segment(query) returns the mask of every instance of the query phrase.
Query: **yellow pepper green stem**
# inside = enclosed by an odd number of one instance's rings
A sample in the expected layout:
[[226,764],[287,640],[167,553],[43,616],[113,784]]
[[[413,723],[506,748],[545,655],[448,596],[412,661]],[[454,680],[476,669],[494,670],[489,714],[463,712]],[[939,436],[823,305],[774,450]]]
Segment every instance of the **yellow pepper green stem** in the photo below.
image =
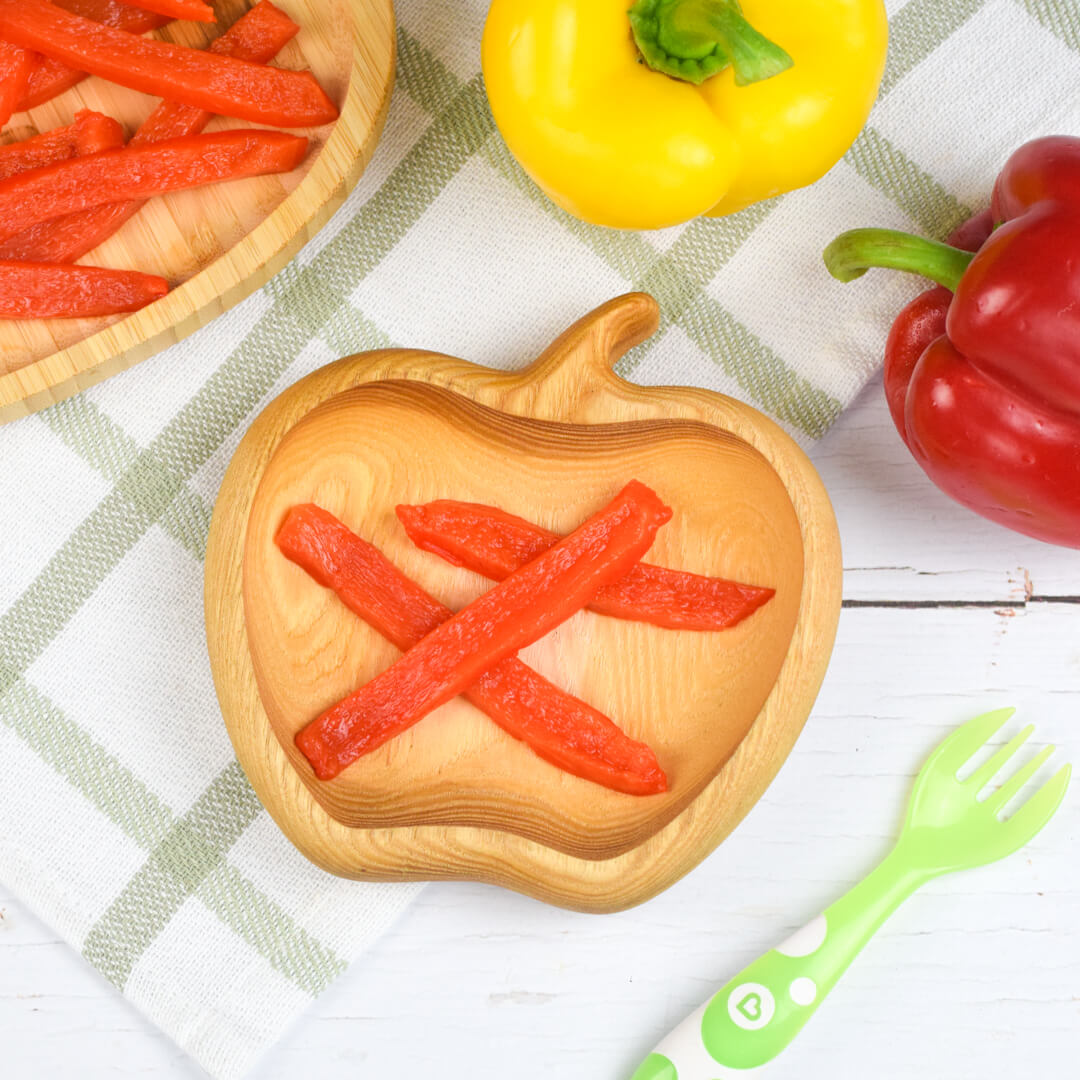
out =
[[[818,180],[843,156],[866,121],[884,68],[888,30],[884,0],[582,0],[491,0],[482,42],[483,76],[492,114],[508,149],[541,190],[561,208],[589,223],[627,229],[666,228],[705,214],[722,216]],[[642,59],[651,48],[664,53],[677,65],[674,78]],[[787,63],[792,64],[777,77],[763,77]]]
[[743,86],[774,77],[792,66],[794,61],[784,50],[756,30],[743,15],[737,0],[639,0],[628,12],[636,44],[649,68],[698,85],[731,65],[734,69],[736,85]]
[[973,254],[942,243],[894,230],[875,228],[863,228],[845,232],[832,241],[824,251],[824,261],[830,274],[842,282],[849,282],[865,274],[868,269],[878,267],[899,270],[923,276],[954,292],[963,274],[973,258]]

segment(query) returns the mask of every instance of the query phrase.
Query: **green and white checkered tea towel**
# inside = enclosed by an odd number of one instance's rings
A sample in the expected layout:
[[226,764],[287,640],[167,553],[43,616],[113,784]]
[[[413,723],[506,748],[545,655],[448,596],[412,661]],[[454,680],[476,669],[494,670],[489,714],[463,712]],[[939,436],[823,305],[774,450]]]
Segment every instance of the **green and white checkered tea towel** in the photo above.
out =
[[290,1021],[388,926],[416,889],[338,882],[304,863],[261,810],[231,753],[211,685],[202,628],[201,578],[207,525],[223,471],[244,429],[271,398],[302,375],[345,353],[397,343],[435,349],[500,367],[522,363],[586,310],[630,288],[651,291],[665,309],[662,331],[622,361],[622,373],[643,383],[690,383],[721,390],[759,405],[805,443],[822,435],[877,367],[890,318],[918,285],[883,272],[849,287],[827,278],[819,254],[830,237],[850,226],[875,224],[941,235],[986,201],[992,178],[1011,149],[1038,132],[1080,130],[1080,18],[1075,0],[894,0],[888,73],[870,124],[845,159],[820,184],[722,220],[702,220],[652,236],[587,228],[551,206],[513,164],[492,124],[477,67],[484,0],[401,0],[399,80],[385,135],[367,176],[331,225],[270,285],[188,341],[73,400],[0,431],[0,746],[6,773],[0,789],[0,876],[112,983],[219,1079],[243,1075]]

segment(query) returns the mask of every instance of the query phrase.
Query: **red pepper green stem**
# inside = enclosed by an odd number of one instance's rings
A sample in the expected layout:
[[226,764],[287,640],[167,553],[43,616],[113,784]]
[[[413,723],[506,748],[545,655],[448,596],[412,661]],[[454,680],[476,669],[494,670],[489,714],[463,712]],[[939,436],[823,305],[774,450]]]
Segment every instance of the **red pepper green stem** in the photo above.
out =
[[824,261],[831,275],[843,282],[849,282],[865,274],[868,269],[876,267],[894,269],[921,275],[954,292],[974,254],[945,244],[894,230],[875,228],[863,228],[845,232],[832,241],[824,251]]
[[639,0],[628,12],[635,40],[645,62],[654,69],[670,76],[699,84],[729,66],[734,68],[736,84],[741,86],[771,78],[792,66],[792,58],[781,48],[756,30],[742,14],[737,0]]

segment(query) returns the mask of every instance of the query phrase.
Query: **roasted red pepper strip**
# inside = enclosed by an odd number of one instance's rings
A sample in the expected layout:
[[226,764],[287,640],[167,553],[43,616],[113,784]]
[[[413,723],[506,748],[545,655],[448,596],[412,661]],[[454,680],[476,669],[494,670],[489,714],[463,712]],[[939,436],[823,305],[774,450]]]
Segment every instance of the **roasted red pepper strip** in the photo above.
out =
[[87,73],[78,71],[67,65],[35,53],[25,92],[15,107],[16,112],[32,109],[51,100],[87,78]]
[[216,18],[212,8],[207,5],[203,0],[125,0],[130,6],[179,20],[207,22],[215,22]]
[[63,160],[84,156],[124,145],[124,131],[113,118],[86,109],[77,113],[72,124],[17,142],[0,146],[0,180]]
[[5,41],[0,41],[0,127],[6,124],[17,108],[26,91],[30,74],[34,66],[34,55],[26,50]]
[[7,239],[33,224],[120,200],[142,198],[231,179],[291,171],[304,158],[308,139],[280,132],[240,129],[184,137],[142,147],[125,147],[58,163],[0,181],[0,240]]
[[140,9],[122,0],[51,0],[53,5],[72,14],[123,30],[130,33],[142,33],[159,27],[171,21],[168,17]]
[[[113,0],[52,0],[54,5],[77,15],[135,34],[145,33],[167,24],[170,20],[164,17],[137,9]],[[87,78],[87,73],[56,60],[35,53],[25,93],[17,105],[16,112],[37,107]]]
[[[22,231],[0,244],[0,258],[62,263],[75,261],[110,237],[144,205],[144,200],[124,201],[43,222]],[[224,55],[232,55],[258,62],[268,62],[298,31],[298,26],[269,0],[261,1],[211,44],[210,49]],[[139,146],[201,132],[213,114],[189,106],[163,101],[142,125],[131,140],[130,146]]]
[[[605,615],[644,622],[668,628],[706,631],[726,629],[740,622],[770,600],[775,590],[640,563],[620,580],[601,588],[587,606],[590,610]],[[440,500],[421,506],[397,506],[397,515],[416,546],[491,579],[500,580],[556,543],[559,535],[496,508],[451,500]]]
[[352,762],[403,731],[439,705],[468,689],[482,674],[550,631],[583,607],[600,587],[624,575],[647,552],[659,527],[670,518],[670,511],[648,487],[633,480],[607,507],[587,520],[581,527],[429,633],[392,666],[349,697],[330,708],[296,735],[296,743],[322,780],[332,779]]
[[338,111],[310,72],[290,71],[130,34],[66,12],[45,0],[0,0],[0,37],[130,88],[219,114],[282,127],[320,126],[337,118]]
[[[649,747],[628,737],[606,716],[549,682],[518,659],[510,657],[479,677],[465,693],[465,697],[515,739],[525,742],[537,755],[570,773],[614,790],[638,796],[666,791],[666,777]],[[357,536],[329,512],[310,504],[291,509],[275,538],[279,549],[323,586],[332,590],[348,608],[404,652],[454,614],[406,577],[374,547]]]
[[1080,257],[1080,138],[1050,137],[1027,143],[1010,158],[996,181],[992,202],[994,227],[975,252],[887,230],[856,230],[835,240],[825,256],[833,275],[849,281],[874,265],[909,271],[934,280],[944,289],[905,310],[890,342],[890,405],[908,447],[928,476],[948,495],[989,519],[1046,542],[1080,549]]
[[92,317],[134,311],[164,296],[170,289],[164,278],[138,272],[72,265],[57,265],[0,261],[0,319],[18,319]]

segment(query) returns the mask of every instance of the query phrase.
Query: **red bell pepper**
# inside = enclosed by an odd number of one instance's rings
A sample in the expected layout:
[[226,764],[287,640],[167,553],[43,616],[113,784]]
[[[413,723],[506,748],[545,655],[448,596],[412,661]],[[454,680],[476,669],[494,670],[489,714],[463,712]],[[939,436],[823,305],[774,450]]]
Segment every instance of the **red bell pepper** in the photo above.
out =
[[45,0],[0,0],[0,37],[129,88],[219,114],[282,127],[318,126],[336,120],[338,111],[310,72],[297,72],[254,63],[162,41],[140,37],[64,11]]
[[124,0],[130,6],[179,20],[210,22],[215,22],[216,18],[212,8],[202,0]]
[[[143,199],[107,205],[43,222],[23,230],[0,244],[0,258],[62,263],[75,261],[110,237],[145,204]],[[269,0],[262,0],[210,45],[211,51],[259,62],[269,61],[298,31],[298,26]],[[172,102],[162,102],[141,126],[129,145],[140,146],[201,132],[212,117],[208,112]]]
[[[170,22],[168,18],[131,7],[116,0],[52,0],[55,6],[80,16],[135,34],[141,34],[158,28]],[[26,91],[16,107],[17,112],[37,107],[87,78],[87,73],[56,60],[34,53]]]
[[[117,121],[102,114],[87,110],[77,113],[72,124],[43,133],[25,140],[0,146],[0,180],[15,175],[71,158],[84,156],[124,145],[124,131]],[[53,260],[61,262],[70,260]]]
[[[625,577],[600,589],[587,606],[596,613],[645,622],[672,629],[719,630],[736,625],[772,598],[775,590],[639,563]],[[499,581],[552,546],[560,537],[555,533],[493,507],[442,499],[422,506],[397,506],[397,515],[416,546],[491,579]]]
[[0,127],[6,124],[17,108],[26,91],[30,74],[33,67],[33,54],[22,48],[4,41],[0,40]]
[[[637,796],[666,791],[666,777],[649,747],[628,737],[606,716],[549,682],[518,659],[511,656],[483,674],[465,692],[465,697],[515,739],[525,742],[538,756],[564,770],[614,790]],[[280,550],[402,651],[406,651],[454,614],[404,575],[372,545],[363,540],[327,511],[310,504],[291,509],[275,539]]]
[[304,138],[276,131],[239,129],[184,137],[142,147],[124,147],[81,158],[63,161],[0,181],[0,241],[5,240],[33,224],[120,200],[143,199],[151,196],[237,178],[292,171],[304,157],[308,141]]
[[386,671],[311,722],[297,734],[295,741],[321,779],[332,779],[352,762],[403,731],[444,702],[468,689],[482,674],[549,632],[583,607],[600,587],[624,575],[647,552],[659,527],[670,518],[670,511],[647,486],[633,480],[607,507],[590,518],[574,532],[434,629]]
[[886,381],[894,420],[917,462],[943,491],[983,516],[1036,539],[1071,547],[1080,546],[1080,138],[1054,137],[1029,142],[1012,156],[997,179],[991,204],[993,231],[984,237],[986,219],[973,224],[959,240],[978,247],[976,253],[887,230],[857,230],[839,237],[826,251],[827,266],[841,280],[851,280],[875,265],[919,273],[942,286],[921,296],[904,310],[893,329],[887,351]]
[[128,270],[116,270],[74,265],[57,265],[0,261],[0,319],[19,319],[93,317],[135,311],[165,295],[169,290],[168,282],[160,277]]

